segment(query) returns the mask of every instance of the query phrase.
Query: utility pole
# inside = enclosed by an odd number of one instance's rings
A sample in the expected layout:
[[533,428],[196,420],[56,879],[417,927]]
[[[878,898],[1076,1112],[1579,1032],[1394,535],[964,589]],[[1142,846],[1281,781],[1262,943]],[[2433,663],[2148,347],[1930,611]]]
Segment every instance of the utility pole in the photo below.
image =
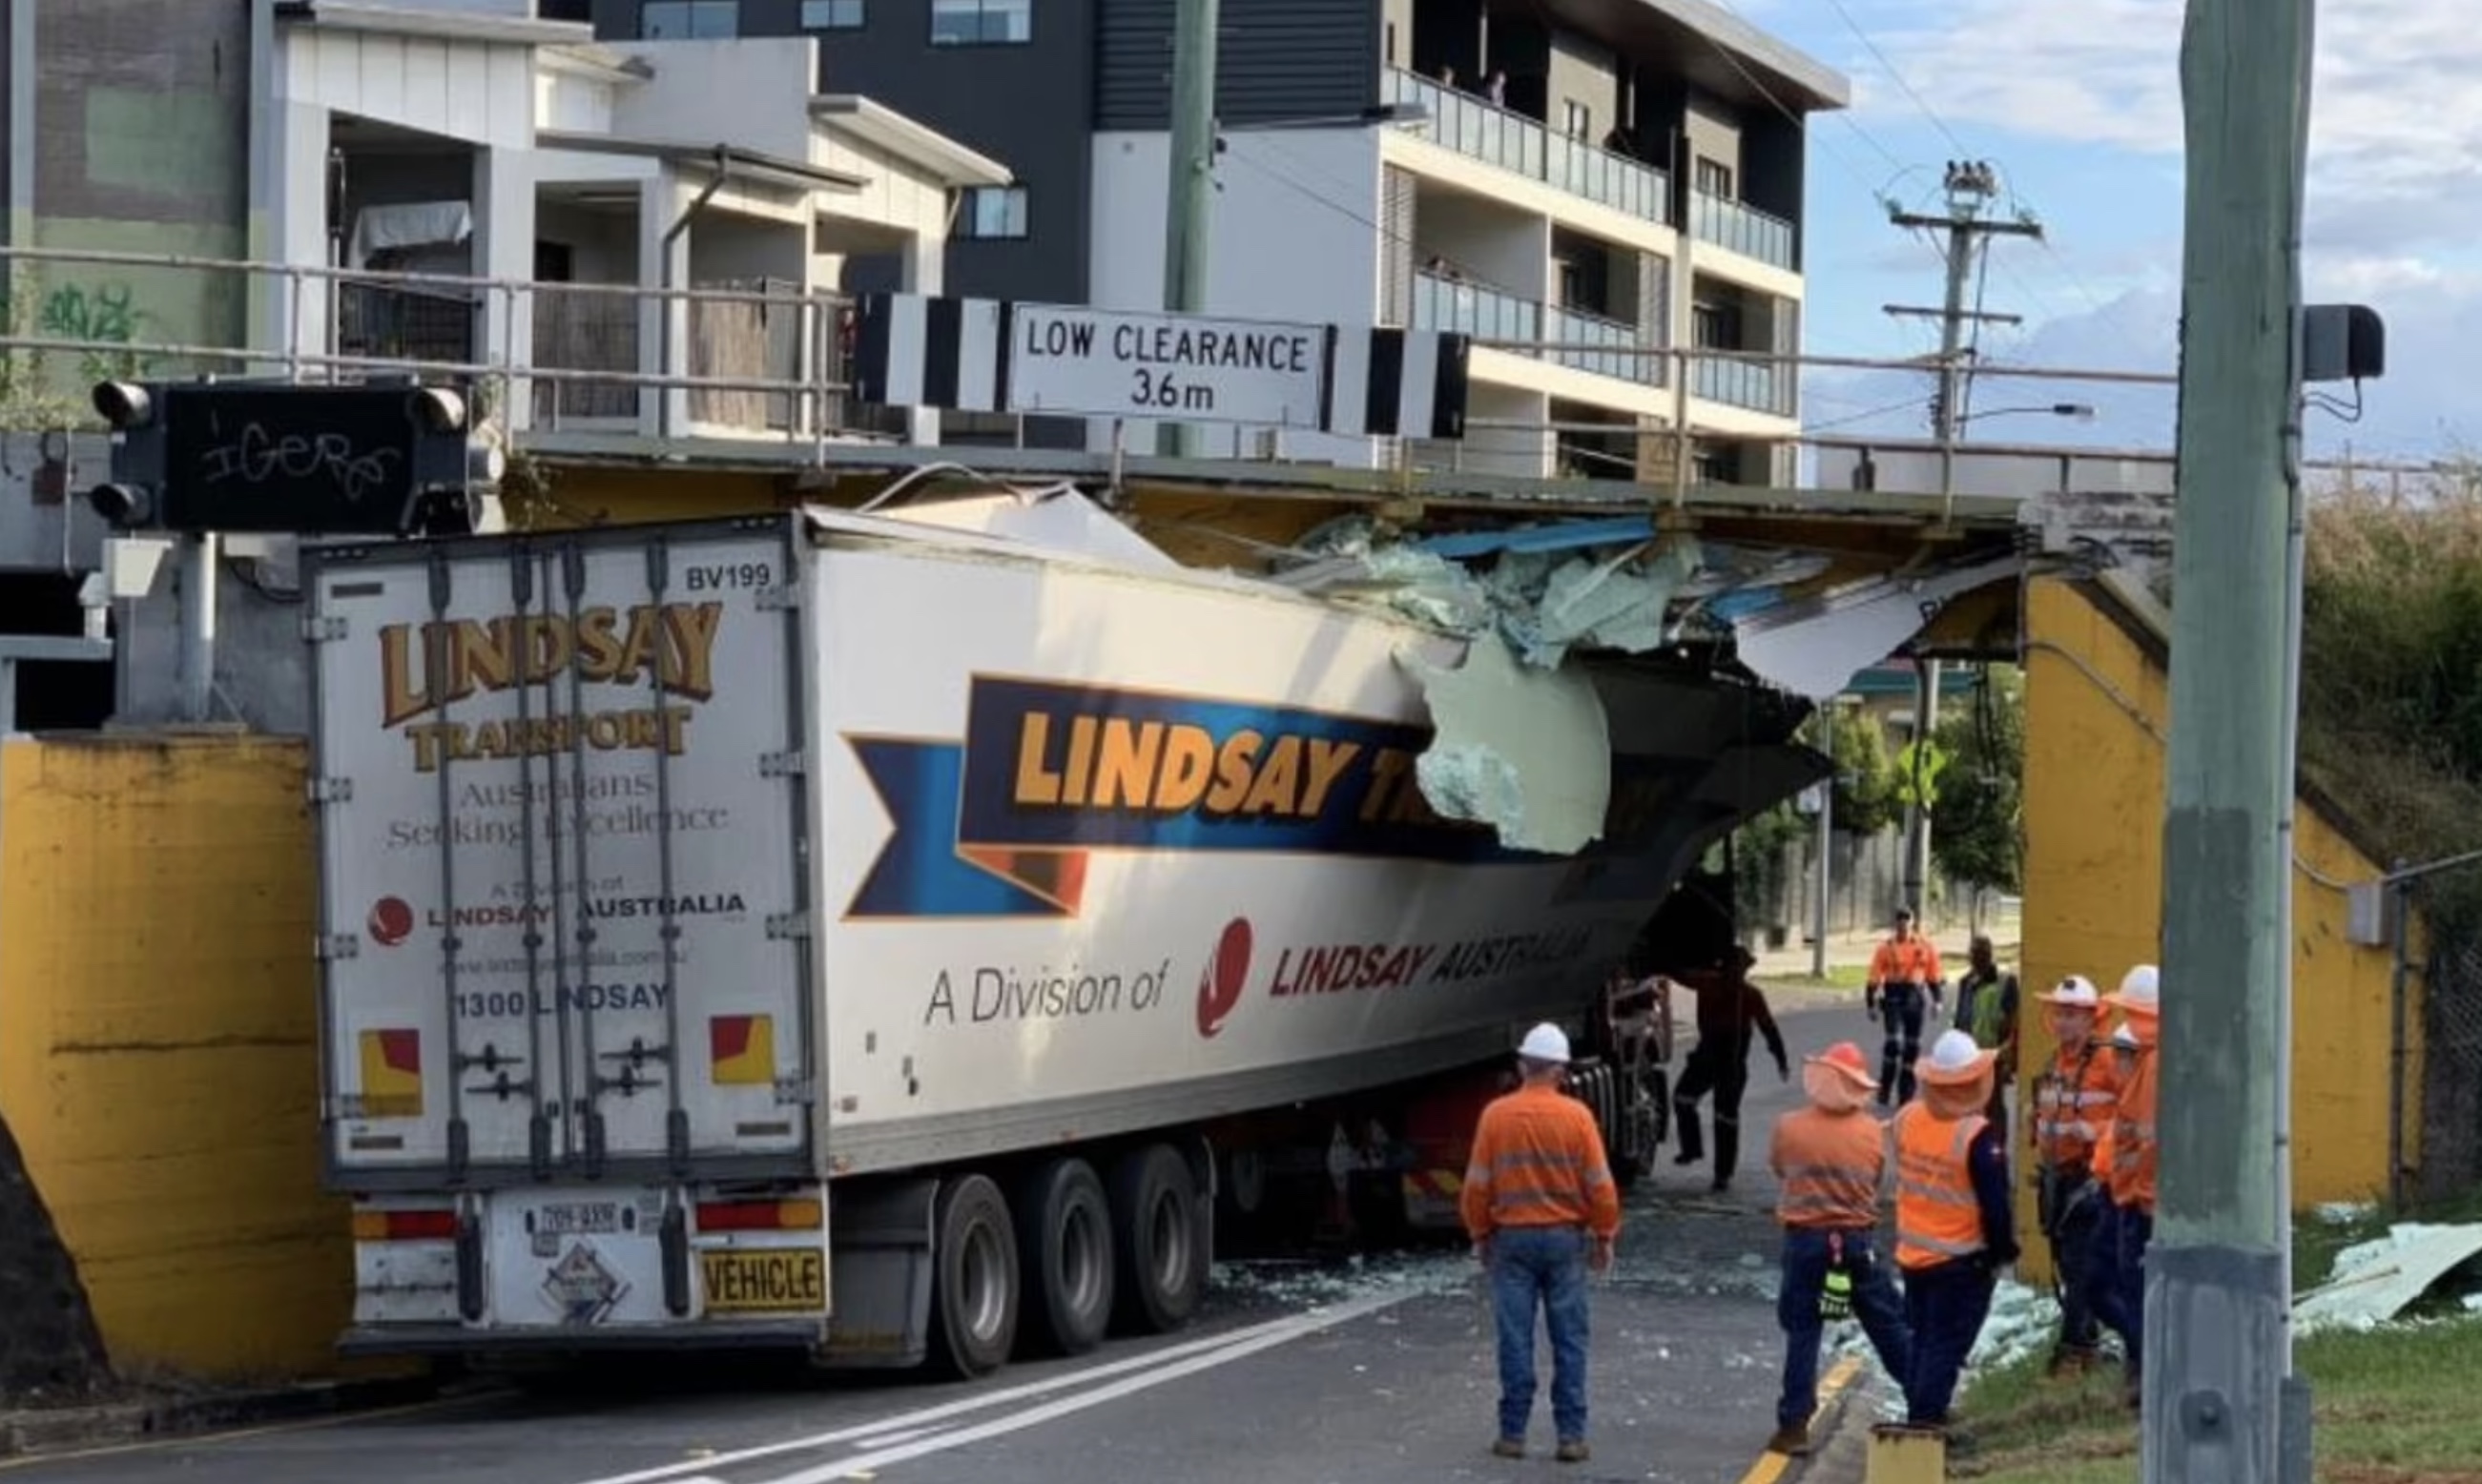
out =
[[2163,1020],[2159,1056],[2160,1200],[2146,1268],[2143,1469],[2147,1484],[2211,1478],[2231,1484],[2308,1480],[2310,1418],[2305,1388],[2286,1379],[2289,1221],[2277,1137],[2287,1078],[2285,896],[2291,884],[2284,835],[2294,794],[2288,771],[2288,514],[2297,495],[2301,367],[2299,266],[2312,0],[2189,0],[2180,64],[2186,130],[2186,191],[2164,887]]
[[[1172,313],[1196,314],[1205,311],[1212,204],[1219,0],[1177,0],[1174,56],[1164,293],[1164,308]],[[1174,457],[1198,458],[1201,450],[1201,431],[1196,424],[1171,422],[1159,446]]]
[[[1969,382],[1967,326],[1987,323],[2018,325],[2020,316],[1967,306],[1967,296],[1987,256],[1991,237],[2004,235],[2040,239],[2044,229],[2028,212],[2004,220],[1984,215],[1999,189],[1995,171],[1984,161],[1948,161],[1943,180],[1948,211],[1937,217],[1889,209],[1890,221],[1899,227],[1934,229],[1944,233],[1945,289],[1941,308],[1887,305],[1886,312],[1895,316],[1937,317],[1942,329],[1931,419],[1940,447],[1942,496],[1953,493],[1954,446],[1961,435]],[[1914,759],[1917,770],[1915,802],[1908,805],[1903,891],[1925,933],[1929,928],[1927,889],[1931,872],[1930,810],[1918,798],[1918,769],[1933,742],[1938,723],[1941,668],[1939,660],[1918,654]]]

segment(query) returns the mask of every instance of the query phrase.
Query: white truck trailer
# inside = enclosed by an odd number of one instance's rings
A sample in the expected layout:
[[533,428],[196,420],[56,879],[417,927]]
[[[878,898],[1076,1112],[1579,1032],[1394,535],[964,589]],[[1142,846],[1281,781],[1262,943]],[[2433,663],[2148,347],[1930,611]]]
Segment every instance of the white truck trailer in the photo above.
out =
[[[1452,667],[1465,641],[1251,580],[1180,569],[1122,532],[1128,550],[1050,548],[983,529],[964,505],[905,520],[823,512],[592,532],[314,548],[308,555],[329,1180],[354,1197],[357,1301],[346,1351],[508,1357],[620,1346],[799,1347],[825,1365],[993,1369],[1019,1347],[1076,1353],[1120,1328],[1175,1329],[1200,1302],[1216,1211],[1264,1213],[1281,1155],[1419,1146],[1402,1175],[1409,1204],[1451,1193],[1466,1129],[1527,1022],[1584,1018],[1658,899],[1715,833],[1816,775],[1814,755],[1784,744],[1797,711],[1703,675],[1615,672],[1599,681],[1616,759],[1609,837],[1574,857],[1525,853],[1427,806],[1414,768],[1433,732],[1401,651]],[[1650,1153],[1645,1080],[1603,1057],[1579,1079],[1627,1164]]]

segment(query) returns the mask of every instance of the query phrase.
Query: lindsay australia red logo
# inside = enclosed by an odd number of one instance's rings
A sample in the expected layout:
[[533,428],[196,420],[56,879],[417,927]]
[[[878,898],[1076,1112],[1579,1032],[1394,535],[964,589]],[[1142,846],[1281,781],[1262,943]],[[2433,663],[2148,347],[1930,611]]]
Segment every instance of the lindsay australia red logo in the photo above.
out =
[[402,943],[411,935],[415,924],[413,912],[410,905],[398,897],[382,897],[372,908],[367,920],[367,930],[375,942],[383,946],[394,946]]
[[1239,1001],[1247,981],[1254,935],[1248,918],[1235,917],[1224,929],[1214,954],[1202,971],[1197,1000],[1197,1026],[1201,1037],[1214,1038]]

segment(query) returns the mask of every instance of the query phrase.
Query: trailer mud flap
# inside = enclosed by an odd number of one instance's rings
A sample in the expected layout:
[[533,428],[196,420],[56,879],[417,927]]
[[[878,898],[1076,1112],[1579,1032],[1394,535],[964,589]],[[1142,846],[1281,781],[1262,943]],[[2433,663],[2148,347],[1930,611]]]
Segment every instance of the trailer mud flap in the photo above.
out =
[[918,1365],[928,1353],[934,1276],[934,1211],[939,1181],[925,1178],[876,1180],[864,1186],[832,1186],[836,1207],[830,1328],[820,1358],[840,1366],[895,1368]]

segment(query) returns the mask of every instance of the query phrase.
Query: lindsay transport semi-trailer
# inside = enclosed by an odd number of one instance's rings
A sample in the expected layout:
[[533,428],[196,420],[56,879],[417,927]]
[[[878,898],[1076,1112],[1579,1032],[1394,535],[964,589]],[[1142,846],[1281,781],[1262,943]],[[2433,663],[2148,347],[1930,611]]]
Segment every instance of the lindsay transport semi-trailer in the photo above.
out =
[[1372,610],[1175,564],[1079,495],[1030,505],[1005,494],[867,517],[822,511],[667,526],[319,547],[307,552],[328,1179],[352,1196],[357,1298],[345,1350],[536,1363],[599,1348],[787,1346],[828,1365],[998,1367],[1018,1348],[1078,1353],[1106,1334],[1179,1328],[1201,1300],[1216,1219],[1336,1221],[1347,1179],[1394,1183],[1415,1222],[1450,1220],[1466,1137],[1526,1024],[1552,1017],[1585,1038],[1577,1082],[1626,1168],[1650,1158],[1660,1097],[1603,1000],[1609,975],[1681,870],[1722,829],[1817,776],[1790,703],[1695,670],[1618,663],[1596,671],[1595,785],[1610,793],[1602,837],[1569,855],[1506,848],[1491,826],[1441,817],[1416,777],[1438,724],[1418,667],[1455,671],[1476,644]]

